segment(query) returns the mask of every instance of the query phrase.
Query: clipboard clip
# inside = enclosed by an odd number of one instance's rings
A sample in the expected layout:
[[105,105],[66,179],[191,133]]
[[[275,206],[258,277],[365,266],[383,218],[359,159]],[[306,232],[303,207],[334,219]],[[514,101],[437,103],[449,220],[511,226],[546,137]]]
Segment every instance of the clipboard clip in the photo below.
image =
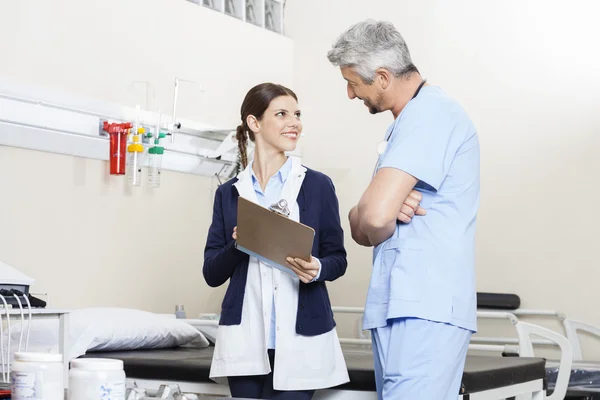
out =
[[289,210],[287,201],[284,199],[282,199],[277,202],[273,204],[269,207],[269,210],[282,215],[288,218],[290,214],[290,210]]

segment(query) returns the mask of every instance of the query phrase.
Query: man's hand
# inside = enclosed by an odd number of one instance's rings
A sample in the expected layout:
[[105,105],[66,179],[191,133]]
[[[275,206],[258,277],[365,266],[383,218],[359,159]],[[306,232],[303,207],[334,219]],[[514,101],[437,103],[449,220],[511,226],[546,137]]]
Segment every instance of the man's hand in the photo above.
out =
[[312,281],[317,275],[319,271],[320,266],[316,259],[311,256],[311,261],[307,262],[301,259],[288,257],[287,261],[289,265],[297,275],[302,282],[306,284]]
[[426,210],[419,206],[422,199],[422,194],[416,190],[412,190],[402,206],[398,216],[398,221],[405,223],[409,223],[415,215],[421,215],[421,216],[426,214]]
[[235,227],[234,228],[232,236],[233,240],[237,240],[237,226]]

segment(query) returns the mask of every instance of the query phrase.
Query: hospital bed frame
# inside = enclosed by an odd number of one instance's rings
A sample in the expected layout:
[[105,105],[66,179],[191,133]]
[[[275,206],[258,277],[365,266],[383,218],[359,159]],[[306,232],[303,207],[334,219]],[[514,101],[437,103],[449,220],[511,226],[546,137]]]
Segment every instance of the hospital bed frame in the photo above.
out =
[[[212,383],[208,377],[213,347],[202,349],[188,349],[184,348],[157,350],[146,350],[123,352],[88,353],[84,357],[103,357],[120,359],[124,361],[129,387],[135,384],[146,389],[155,390],[162,384],[177,384],[183,392],[195,393],[207,395],[228,396],[229,392],[227,385]],[[545,363],[543,359],[522,358],[516,357],[506,358],[473,356],[468,360],[463,377],[461,393],[457,393],[457,399],[472,400],[496,400],[514,396],[528,395],[528,399],[540,400],[545,399],[545,387],[544,383]],[[351,382],[332,389],[320,390],[314,395],[315,400],[334,400],[343,399],[354,400],[377,399],[373,373],[371,352],[358,348],[356,351],[345,351]]]
[[[600,328],[580,321],[569,319],[562,313],[550,310],[543,310],[523,309],[521,310],[512,310],[511,313],[518,317],[546,317],[558,319],[562,324],[566,338],[570,342],[573,352],[573,361],[583,361],[583,356],[580,339],[579,332],[585,332],[592,335],[596,338],[600,339]],[[474,337],[472,341],[479,343],[500,344],[514,344],[518,343],[518,339],[498,337]],[[557,344],[548,340],[536,340],[531,343],[537,345],[555,346]],[[497,311],[489,311],[489,313],[494,313]]]
[[[471,344],[469,349],[488,351],[518,351],[523,357],[492,357],[470,356],[466,365],[460,392],[456,399],[471,400],[496,400],[514,397],[518,400],[563,399],[560,385],[551,396],[546,397],[545,360],[527,355],[532,353],[530,336],[534,334],[540,335],[556,342],[562,351],[560,371],[569,370],[572,354],[569,342],[562,336],[538,326],[519,321],[509,313],[497,313],[480,315],[481,317],[502,318],[513,322],[522,341],[518,349],[514,345]],[[188,349],[144,350],[125,352],[91,352],[82,357],[99,357],[118,358],[124,361],[129,387],[135,385],[148,389],[157,389],[162,384],[178,384],[183,392],[198,393],[215,396],[229,396],[229,388],[225,385],[219,385],[211,381],[208,376],[213,347],[205,349]],[[377,394],[375,388],[372,356],[369,339],[359,339],[341,338],[349,369],[351,382],[336,388],[316,391],[315,400],[332,400],[377,399]],[[202,330],[209,327],[216,328],[219,321],[198,319],[185,321]],[[354,308],[333,308],[338,312],[362,313],[362,309]],[[560,373],[559,380],[566,387],[564,375]],[[350,350],[347,346],[356,346]]]
[[[565,398],[567,391],[573,359],[573,348],[569,340],[563,336],[549,329],[519,320],[513,312],[501,311],[477,311],[477,319],[500,319],[507,320],[516,328],[517,338],[509,342],[501,342],[487,341],[487,343],[477,343],[472,339],[469,347],[469,351],[497,352],[503,354],[515,354],[521,357],[535,358],[533,345],[540,341],[532,339],[532,336],[539,336],[546,339],[542,343],[551,343],[560,348],[561,354],[556,385],[552,394],[543,398],[550,400],[561,400]],[[334,313],[348,313],[361,315],[361,320],[365,309],[361,307],[332,307]],[[371,339],[354,339],[340,338],[340,343],[350,343],[370,345]],[[511,387],[503,388],[503,396],[507,392],[519,391],[520,389]],[[519,396],[513,393],[505,397]],[[485,397],[491,399],[504,397]],[[533,393],[527,391],[528,395]]]
[[[600,379],[600,362],[596,361],[584,361],[579,332],[585,332],[600,340],[600,328],[596,326],[580,321],[570,319],[564,314],[560,312],[552,310],[518,309],[510,311],[518,317],[545,317],[559,320],[564,330],[564,333],[573,350],[573,358],[572,371],[570,375],[570,380],[588,381],[584,384],[579,384],[576,382],[568,382],[567,395],[574,396],[596,396],[600,399],[600,386],[597,381]],[[482,345],[513,345],[518,343],[518,339],[502,337],[489,337],[481,336],[472,338],[472,342]],[[532,341],[532,345],[539,346],[557,346],[554,342],[547,340]],[[493,314],[494,310],[489,312]]]

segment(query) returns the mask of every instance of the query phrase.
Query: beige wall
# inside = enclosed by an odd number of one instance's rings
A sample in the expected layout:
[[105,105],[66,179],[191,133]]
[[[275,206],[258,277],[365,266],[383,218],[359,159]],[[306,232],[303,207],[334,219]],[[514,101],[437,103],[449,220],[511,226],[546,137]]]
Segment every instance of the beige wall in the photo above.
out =
[[[190,87],[182,92],[181,115],[217,124],[236,124],[240,98],[250,84],[269,79],[292,85],[301,98],[306,136],[302,141],[305,164],[330,174],[337,187],[345,229],[346,214],[368,182],[376,156],[375,148],[392,119],[390,115],[370,116],[359,102],[348,101],[340,74],[324,57],[334,38],[352,23],[367,17],[391,19],[406,37],[417,65],[432,84],[438,84],[462,102],[479,128],[482,147],[482,202],[477,239],[478,290],[518,292],[526,307],[557,308],[576,318],[600,324],[594,305],[600,300],[595,250],[600,212],[595,203],[599,178],[600,73],[596,49],[600,28],[595,21],[600,5],[590,0],[569,5],[538,0],[491,3],[474,0],[445,1],[365,0],[287,0],[287,30],[295,45],[249,26],[241,29],[235,21],[181,0],[83,2],[74,0],[4,2],[0,7],[0,76],[130,105],[143,98],[143,86],[131,82],[149,80],[156,89],[152,108],[170,109],[172,78],[176,75],[202,81],[209,91],[201,96]],[[160,191],[132,194],[120,182],[107,177],[106,163],[0,147],[0,259],[37,278],[36,291],[50,291],[53,306],[117,305],[169,312],[175,303],[184,303],[191,313],[217,310],[222,291],[207,288],[200,274],[202,252],[209,221],[213,184],[208,178],[165,172]],[[353,245],[348,234],[349,268],[346,277],[329,286],[334,304],[363,306],[370,270],[370,251]],[[338,318],[343,333],[355,332],[354,318]],[[103,54],[109,50],[125,56],[120,63],[110,63]],[[275,41],[271,48],[257,47],[257,36]],[[134,234],[142,244],[137,254],[130,249]],[[206,38],[221,38],[213,46]],[[108,16],[117,22],[109,29]],[[230,33],[219,37],[220,28]]]
[[[214,126],[231,127],[239,118],[239,106],[249,86],[264,80],[272,80],[292,84],[293,45],[290,39],[184,0],[105,0],[101,1],[57,0],[26,0],[0,3],[0,78],[10,78],[28,85],[36,85],[134,107],[137,103],[146,106],[147,81],[151,84],[147,107],[153,111],[171,112],[174,78],[178,77],[200,82],[207,91],[202,94],[197,86],[182,82],[179,93],[178,116],[183,119],[195,119]],[[267,48],[277,48],[276,52],[266,52]]]
[[[325,55],[337,36],[352,24],[365,18],[386,19],[394,22],[409,44],[415,63],[431,84],[439,85],[465,106],[479,130],[482,156],[482,189],[477,238],[477,286],[480,291],[514,292],[521,295],[523,307],[559,309],[571,316],[600,325],[598,281],[600,274],[596,251],[599,234],[600,211],[594,201],[600,193],[596,183],[600,181],[600,112],[600,57],[596,51],[600,30],[595,17],[600,14],[600,5],[593,1],[578,1],[566,7],[562,2],[542,0],[490,2],[476,0],[442,1],[370,0],[289,0],[287,14],[287,33],[295,40],[295,87],[302,103],[305,132],[310,132],[304,141],[305,163],[332,175],[337,186],[344,218],[368,183],[376,158],[376,147],[392,120],[391,114],[371,116],[360,101],[349,102],[339,70],[329,65]],[[370,270],[370,251],[353,244],[347,234],[350,265],[346,277],[330,286],[334,304],[363,306]]]
[[49,293],[51,307],[124,306],[159,312],[172,312],[175,304],[184,304],[190,312],[197,313],[205,309],[218,307],[218,290],[209,291],[201,275],[203,249],[212,207],[211,181],[207,178],[167,171],[163,173],[160,190],[143,189],[134,191],[127,187],[121,177],[109,177],[107,163],[99,161],[0,146],[0,185],[2,192],[0,199],[0,252],[3,261],[36,279],[35,292]]
[[[164,171],[158,191],[144,187],[134,191],[126,187],[123,179],[108,176],[107,163],[0,146],[0,259],[37,279],[33,291],[50,293],[50,305],[54,307],[75,307],[101,305],[132,307],[159,312],[173,312],[176,304],[184,304],[190,317],[202,312],[218,310],[224,289],[210,289],[204,282],[201,272],[204,246],[212,212],[212,198],[217,182],[210,178]],[[207,91],[202,95],[194,85],[181,84],[177,116],[216,126],[233,128],[238,124],[240,104],[246,91],[258,82],[271,79],[291,86],[293,77],[293,42],[287,38],[182,0],[107,0],[99,2],[72,0],[29,0],[14,2],[0,2],[0,79],[47,88],[84,97],[133,106],[137,103],[154,111],[170,112],[174,77],[200,81]],[[145,86],[134,81],[149,81],[152,86],[147,105]],[[263,54],[265,48],[278,50]]]

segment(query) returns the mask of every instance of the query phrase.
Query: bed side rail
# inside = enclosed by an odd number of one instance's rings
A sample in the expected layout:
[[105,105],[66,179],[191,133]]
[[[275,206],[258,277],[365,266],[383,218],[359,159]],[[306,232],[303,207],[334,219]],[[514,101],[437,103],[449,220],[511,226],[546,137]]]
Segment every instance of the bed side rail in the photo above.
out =
[[578,331],[586,332],[600,339],[600,328],[580,321],[575,320],[565,319],[563,323],[567,338],[568,338],[573,348],[574,360],[577,361],[583,361],[583,359],[580,341]]
[[[559,319],[563,326],[564,332],[572,347],[574,361],[583,361],[583,353],[580,339],[579,332],[585,332],[600,340],[600,327],[580,321],[567,318],[565,314],[552,310],[523,309],[511,311],[518,317],[547,317]],[[478,338],[477,343],[490,343],[494,344],[503,343],[511,343],[513,342],[498,340],[500,338]],[[533,345],[557,345],[546,341],[533,341]]]
[[520,342],[519,347],[519,356],[524,357],[534,357],[533,345],[530,336],[535,335],[543,337],[556,343],[559,347],[561,351],[558,374],[554,391],[551,395],[546,397],[547,400],[560,400],[564,399],[566,395],[571,374],[571,370],[573,361],[573,350],[570,341],[565,337],[549,329],[536,325],[521,321],[515,325]]
[[[499,345],[503,344],[508,345],[519,345],[520,340],[518,338],[500,337],[489,337],[485,336],[475,335],[471,338],[471,343],[493,345]],[[477,311],[477,319],[508,319],[515,326],[518,320],[516,313],[512,311]],[[531,342],[533,345],[556,346],[558,345],[554,342],[547,339],[532,339]]]

